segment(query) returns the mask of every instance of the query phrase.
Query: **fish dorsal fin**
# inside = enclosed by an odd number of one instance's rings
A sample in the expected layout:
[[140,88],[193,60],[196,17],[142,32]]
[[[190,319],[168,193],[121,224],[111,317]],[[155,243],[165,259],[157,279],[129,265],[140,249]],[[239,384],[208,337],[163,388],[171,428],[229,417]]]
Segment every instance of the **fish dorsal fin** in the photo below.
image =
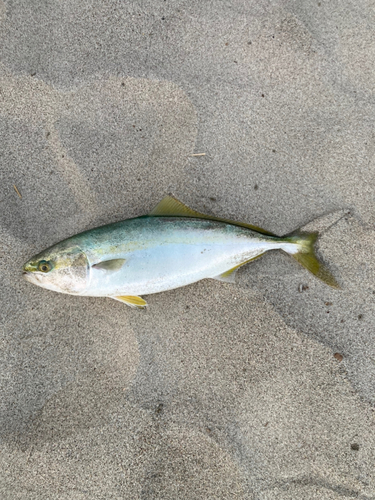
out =
[[247,228],[260,233],[271,236],[276,236],[276,235],[257,226],[249,224],[213,216],[204,214],[196,211],[190,208],[174,197],[169,195],[163,198],[155,208],[151,212],[148,216],[175,217],[185,217],[207,219],[231,224]]
[[217,276],[213,277],[213,279],[225,282],[234,283],[235,283],[235,277],[237,272],[239,268],[248,263],[260,257],[263,254],[251,258],[237,265],[221,274]]
[[170,216],[177,217],[175,216],[184,217],[203,218],[207,218],[209,217],[192,209],[187,206],[176,198],[172,196],[165,196],[151,212],[149,215],[152,216]]
[[111,298],[122,302],[133,308],[143,309],[147,307],[147,303],[145,300],[138,296],[112,296]]

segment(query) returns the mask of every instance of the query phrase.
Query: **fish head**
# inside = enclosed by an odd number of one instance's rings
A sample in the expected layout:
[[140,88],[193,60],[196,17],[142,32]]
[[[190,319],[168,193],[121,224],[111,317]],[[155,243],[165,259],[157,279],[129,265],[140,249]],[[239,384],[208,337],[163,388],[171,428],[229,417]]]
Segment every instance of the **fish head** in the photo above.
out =
[[23,274],[25,279],[34,284],[47,289],[63,293],[74,294],[81,294],[86,288],[89,281],[89,263],[86,254],[77,246],[67,244],[62,242],[40,253],[29,260],[23,267]]

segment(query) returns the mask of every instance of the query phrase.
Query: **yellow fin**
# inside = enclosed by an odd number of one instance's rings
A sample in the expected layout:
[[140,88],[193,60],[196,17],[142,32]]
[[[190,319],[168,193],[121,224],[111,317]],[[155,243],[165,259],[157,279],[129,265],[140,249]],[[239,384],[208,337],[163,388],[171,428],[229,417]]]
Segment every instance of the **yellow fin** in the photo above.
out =
[[143,309],[147,307],[147,303],[145,300],[138,296],[114,296],[110,298],[126,303],[129,306],[133,308]]
[[214,277],[213,279],[225,282],[234,283],[235,283],[235,278],[237,270],[244,265],[260,257],[264,254],[263,253],[259,255],[257,255],[257,256],[247,260],[230,269],[219,275]]
[[257,226],[245,223],[230,220],[203,214],[190,208],[173,196],[165,196],[151,212],[148,216],[158,216],[181,217],[185,217],[207,219],[222,222],[247,228],[260,233],[271,236],[276,236],[276,235]]
[[290,255],[305,268],[326,284],[334,288],[340,289],[340,286],[336,279],[325,265],[324,263],[320,261],[315,253],[314,245],[318,237],[318,233],[305,233],[297,231],[288,236],[285,237],[285,240],[291,242],[299,244],[299,252]]
[[177,216],[182,217],[205,218],[209,217],[190,208],[176,198],[172,196],[165,196],[151,212],[149,215],[152,216],[171,216],[175,217]]

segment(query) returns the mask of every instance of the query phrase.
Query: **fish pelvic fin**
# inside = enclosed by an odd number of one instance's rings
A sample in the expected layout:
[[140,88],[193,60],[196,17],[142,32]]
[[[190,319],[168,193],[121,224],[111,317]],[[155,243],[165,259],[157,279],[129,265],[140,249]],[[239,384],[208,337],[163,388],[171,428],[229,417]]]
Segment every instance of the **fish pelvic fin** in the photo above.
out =
[[148,305],[146,301],[140,297],[138,296],[111,296],[112,299],[117,300],[124,303],[130,307],[140,309],[145,309]]
[[289,254],[304,267],[319,279],[328,285],[339,290],[341,287],[326,265],[317,257],[314,246],[318,237],[318,232],[306,233],[297,231],[285,237],[286,242],[298,244],[298,252]]

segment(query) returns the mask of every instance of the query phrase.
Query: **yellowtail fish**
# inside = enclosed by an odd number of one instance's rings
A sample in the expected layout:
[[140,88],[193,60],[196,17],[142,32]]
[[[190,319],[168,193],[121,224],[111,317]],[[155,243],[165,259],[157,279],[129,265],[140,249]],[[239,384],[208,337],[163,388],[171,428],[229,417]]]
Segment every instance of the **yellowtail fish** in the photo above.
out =
[[323,263],[319,261],[313,249],[318,233],[305,233],[297,231],[284,237],[279,237],[258,227],[247,224],[210,216],[194,211],[172,196],[166,196],[149,215],[118,222],[89,230],[69,238],[40,253],[27,262],[23,268],[25,278],[30,282],[53,291],[75,295],[109,297],[123,302],[132,307],[143,308],[148,304],[140,296],[177,288],[208,278],[224,281],[234,282],[235,273],[241,266],[259,257],[270,249],[280,249],[290,255],[317,277],[332,287],[338,287],[338,283]]

